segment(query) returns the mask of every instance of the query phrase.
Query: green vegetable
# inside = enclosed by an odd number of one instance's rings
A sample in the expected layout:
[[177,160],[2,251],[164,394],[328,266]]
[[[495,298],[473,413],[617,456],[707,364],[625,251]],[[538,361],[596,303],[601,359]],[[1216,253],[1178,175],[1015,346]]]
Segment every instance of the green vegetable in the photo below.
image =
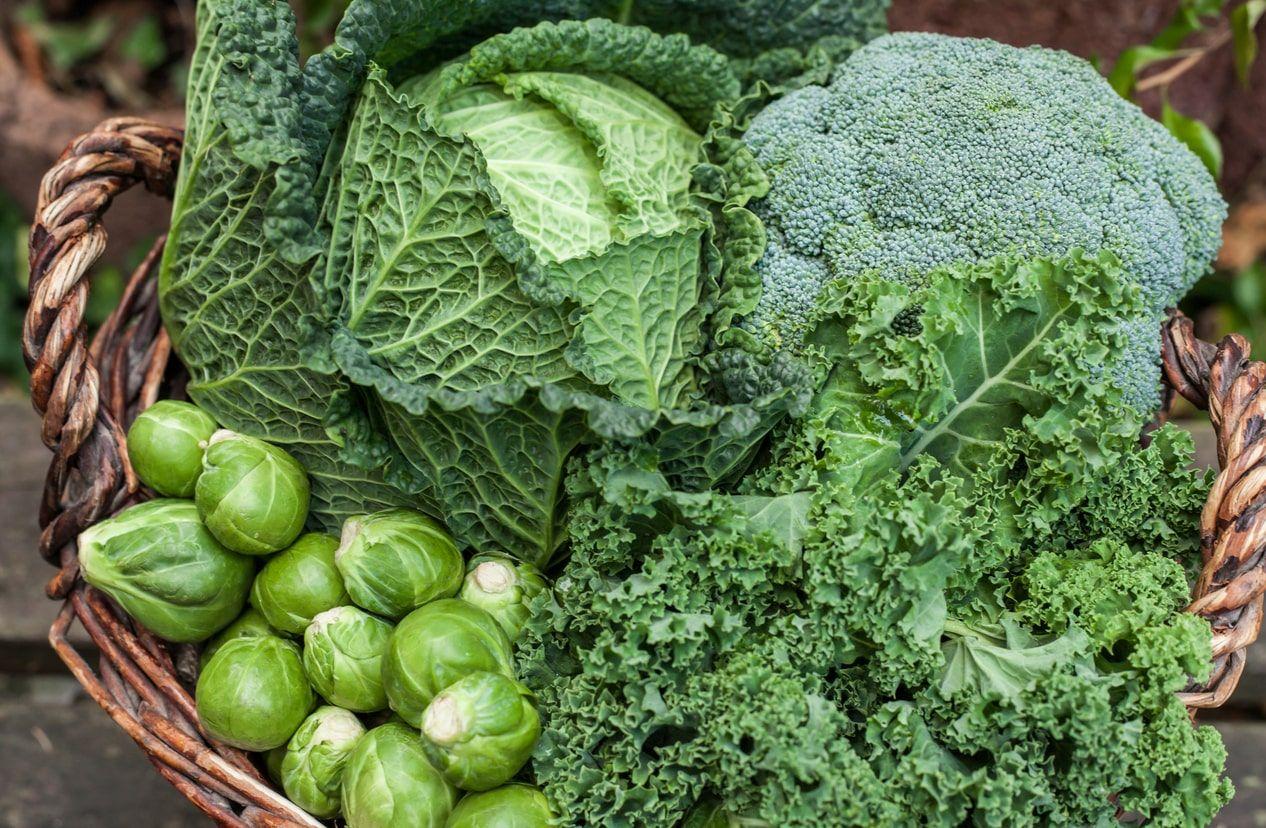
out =
[[78,541],[79,563],[85,580],[117,601],[130,615],[155,634],[172,642],[195,642],[205,640],[232,621],[243,610],[254,569],[253,561],[222,547],[203,526],[192,502],[175,500],[155,500],[132,507],[81,532]]
[[[571,556],[517,646],[519,676],[537,697],[545,728],[532,762],[532,776],[564,819],[580,823],[677,826],[708,790],[735,824],[819,826],[946,823],[1108,824],[1122,807],[1163,824],[1208,825],[1231,792],[1223,773],[1225,750],[1212,728],[1191,726],[1174,691],[1208,671],[1208,626],[1188,612],[1180,565],[1199,566],[1199,519],[1209,477],[1190,469],[1191,438],[1168,426],[1153,433],[1151,445],[1081,469],[1083,483],[1054,517],[1045,500],[1016,500],[1046,487],[1018,488],[988,464],[966,485],[927,454],[860,487],[850,477],[757,470],[739,495],[674,492],[639,453],[607,448],[576,465],[572,478]],[[774,452],[768,462],[818,465],[822,457]],[[785,493],[758,486],[808,478],[809,489]],[[1059,481],[1062,467],[1038,465],[1031,472]],[[1006,444],[1023,448],[1029,435],[1016,434]]]
[[209,660],[198,678],[195,695],[198,714],[202,725],[211,736],[229,745],[252,751],[266,751],[286,743],[304,720],[315,703],[315,698],[304,674],[299,649],[295,644],[275,636],[246,636],[226,641]]
[[209,530],[226,546],[244,554],[260,555],[278,551],[290,545],[299,535],[307,518],[309,499],[309,485],[305,471],[297,461],[283,450],[255,438],[220,429],[209,439],[203,459],[203,472],[196,483],[195,498],[199,514]]
[[141,413],[128,430],[127,443],[129,459],[139,479],[159,494],[167,497],[188,498],[193,497],[196,480],[202,472],[203,445],[217,429],[215,421],[202,410],[188,403],[162,399]]
[[341,542],[335,554],[335,561],[353,601],[364,609],[389,618],[398,619],[417,607],[435,599],[454,596],[460,588],[463,569],[462,557],[451,537],[435,522],[419,513],[407,510],[391,510],[349,518],[343,527]]
[[917,287],[927,272],[940,265],[977,262],[1001,256],[1059,257],[1074,248],[1115,254],[1129,278],[1141,287],[1142,306],[1118,317],[1127,335],[1122,351],[1109,362],[1126,401],[1144,413],[1157,407],[1160,369],[1155,331],[1164,312],[1207,271],[1219,247],[1226,208],[1214,181],[1198,158],[1137,107],[1118,96],[1090,64],[1064,52],[922,33],[901,33],[880,38],[852,55],[826,86],[810,85],[770,104],[754,118],[744,138],[771,177],[771,190],[757,208],[771,241],[759,266],[764,288],[757,310],[741,323],[775,347],[795,347],[813,326],[817,295],[835,279],[849,283],[870,272]]
[[[547,24],[492,37],[452,64],[393,84],[384,67],[372,67],[348,126],[348,137],[332,184],[342,195],[332,216],[328,258],[318,271],[332,316],[330,358],[350,380],[367,388],[415,487],[438,498],[441,512],[464,543],[544,563],[562,542],[554,500],[566,457],[585,435],[584,422],[613,434],[646,433],[664,413],[689,407],[704,394],[692,357],[704,346],[703,308],[739,297],[708,294],[708,237],[714,217],[690,193],[713,106],[738,95],[738,81],[720,54],[600,20]],[[426,172],[434,167],[452,171],[440,183]],[[384,147],[382,134],[401,136]],[[387,197],[403,187],[404,201]],[[409,204],[428,205],[419,216]],[[383,166],[402,174],[382,177]]]
[[541,731],[540,719],[532,703],[530,692],[518,682],[499,673],[477,672],[465,676],[441,691],[427,706],[422,718],[421,729],[429,758],[447,779],[459,788],[470,791],[487,791],[506,783],[520,770],[530,757]]
[[1145,419],[1122,402],[1123,388],[1104,381],[1102,365],[1124,344],[1125,336],[1112,321],[1139,308],[1138,295],[1112,253],[1091,256],[1075,249],[1066,257],[1050,260],[998,259],[976,265],[956,265],[932,270],[919,290],[869,275],[824,294],[821,320],[810,340],[833,364],[814,407],[818,419],[809,421],[813,439],[835,455],[823,468],[825,475],[860,485],[890,468],[907,469],[920,457],[932,456],[970,486],[978,474],[995,476],[989,485],[1011,491],[1013,500],[1033,510],[1030,519],[1050,518],[1076,500],[1097,470],[1132,450]]
[[[1231,793],[1217,732],[1193,725],[1175,692],[1210,675],[1210,627],[1184,611],[1190,578],[1201,565],[1199,512],[1210,481],[1189,470],[1190,445],[1167,428],[1137,440],[1157,398],[1156,322],[1209,265],[1225,208],[1201,162],[1070,55],[918,33],[857,45],[876,31],[883,0],[656,0],[652,2],[353,0],[330,48],[298,66],[293,17],[281,0],[200,0],[190,80],[187,140],[159,288],[164,321],[190,378],[190,395],[225,427],[287,448],[311,475],[313,524],[333,532],[349,517],[407,508],[443,521],[455,547],[528,562],[559,577],[534,599],[479,589],[456,601],[461,561],[446,596],[420,606],[414,586],[436,570],[380,552],[356,576],[390,595],[398,618],[381,665],[386,700],[415,728],[451,686],[480,671],[520,680],[538,702],[542,732],[527,768],[561,824],[607,826],[1113,825],[1121,816],[1157,825],[1208,825]],[[344,774],[348,825],[444,825],[458,795],[425,758],[429,748],[450,772],[474,768],[460,740],[441,748],[398,722],[363,736]],[[340,645],[321,655],[357,677],[374,661]]]
[[282,786],[282,773],[281,769],[287,752],[287,746],[283,745],[272,749],[264,753],[264,757],[265,771],[269,779],[273,781],[277,786]]
[[241,637],[278,635],[277,631],[270,626],[264,616],[256,608],[249,606],[234,621],[224,628],[205,644],[200,655],[200,666],[204,669],[207,662],[224,643],[230,640]]
[[534,566],[502,556],[492,555],[478,555],[469,561],[460,596],[465,601],[486,611],[496,619],[512,642],[518,637],[526,620],[530,617],[530,605],[533,599],[546,588],[545,579]]
[[[808,371],[790,359],[767,360],[750,337],[726,335],[735,316],[753,306],[759,289],[753,267],[764,241],[760,226],[745,206],[766,184],[736,133],[742,67],[712,49],[604,20],[565,20],[480,38],[531,19],[530,3],[450,7],[362,0],[350,8],[335,48],[297,67],[292,20],[282,3],[203,0],[190,87],[186,153],[160,283],[164,320],[191,376],[190,395],[228,427],[287,446],[313,475],[315,520],[328,530],[348,515],[405,505],[444,519],[460,546],[504,552],[542,566],[563,544],[562,474],[569,455],[593,439],[640,439],[663,448],[666,466],[681,484],[701,489],[739,474],[765,434],[786,412],[803,410],[810,392]],[[758,16],[782,18],[784,4],[719,5],[709,2],[624,10],[619,17],[702,31]],[[782,33],[839,26],[873,32],[876,3],[857,16],[851,4],[815,2]],[[843,39],[814,53],[819,71],[857,42]],[[810,62],[784,52],[760,71]],[[458,54],[474,42],[472,51],[441,68],[434,56]]]
[[383,665],[383,681],[391,708],[415,728],[421,725],[424,711],[438,693],[464,677],[477,672],[492,672],[513,678],[514,671],[509,640],[494,618],[486,612],[459,599],[442,599],[423,606],[402,619],[393,632]]
[[321,613],[315,617],[304,633],[303,661],[306,674],[314,689],[326,700],[341,707],[359,712],[372,712],[388,707],[382,679],[382,663],[392,632],[390,624],[355,607],[342,606]]
[[445,828],[545,828],[558,824],[544,795],[537,789],[527,785],[515,783],[506,785],[485,792],[468,794],[461,799],[445,824]]
[[344,768],[342,787],[343,809],[349,828],[443,828],[457,799],[457,792],[427,760],[419,735],[405,724],[391,723],[372,729],[359,740]]
[[283,788],[288,798],[303,809],[320,818],[333,818],[341,811],[341,782],[348,759],[356,744],[365,733],[365,729],[355,715],[337,707],[321,706],[306,718],[289,741],[280,769]]
[[311,533],[302,536],[288,548],[270,559],[257,575],[251,590],[250,601],[265,617],[270,625],[278,631],[294,635],[302,634],[317,614],[350,602],[341,576],[335,565],[335,552],[339,541],[332,536]]

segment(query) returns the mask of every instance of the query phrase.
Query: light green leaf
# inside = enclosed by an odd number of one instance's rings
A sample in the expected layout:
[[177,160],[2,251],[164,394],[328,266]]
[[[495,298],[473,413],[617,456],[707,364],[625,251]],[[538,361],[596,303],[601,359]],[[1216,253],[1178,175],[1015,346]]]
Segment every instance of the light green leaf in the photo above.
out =
[[615,398],[645,409],[674,408],[688,400],[695,383],[686,362],[701,345],[700,259],[703,231],[697,227],[662,237],[643,236],[624,244],[615,244],[600,257],[564,263],[561,267],[581,308],[576,317],[576,335],[566,354],[570,362],[595,384],[608,387]]
[[1168,48],[1178,48],[1186,38],[1204,28],[1206,19],[1218,17],[1228,0],[1181,0],[1179,7],[1168,24],[1152,41],[1153,46]]
[[1202,121],[1185,116],[1175,110],[1166,100],[1162,106],[1161,121],[1171,134],[1185,145],[1203,162],[1215,179],[1220,177],[1223,163],[1223,154],[1220,142],[1214,132]]
[[1258,53],[1258,40],[1254,30],[1258,22],[1266,11],[1266,0],[1249,0],[1232,10],[1230,17],[1234,57],[1237,74],[1242,84],[1248,85],[1249,74]]
[[168,53],[158,19],[152,13],[140,19],[131,29],[120,44],[121,53],[135,61],[144,69],[151,70],[159,66],[166,60]]
[[16,9],[15,17],[29,32],[56,70],[65,72],[94,56],[103,49],[114,33],[115,21],[111,15],[95,15],[80,22],[50,22],[38,2],[29,2]]
[[612,240],[616,223],[615,206],[609,202],[601,175],[602,163],[588,138],[552,106],[537,98],[512,96],[489,84],[479,84],[438,100],[433,97],[435,82],[430,82],[415,90],[408,84],[400,90],[409,99],[425,102],[441,132],[468,137],[480,151],[486,162],[488,174],[506,209],[510,212],[515,230],[531,244],[535,253],[549,261],[558,262],[601,252]]
[[1175,56],[1177,48],[1161,47],[1150,45],[1139,45],[1127,49],[1121,53],[1108,76],[1109,83],[1118,94],[1127,99],[1132,98],[1139,72],[1151,65]]
[[570,333],[559,309],[532,304],[520,290],[514,268],[498,254],[485,225],[495,206],[485,187],[481,156],[472,144],[445,137],[427,127],[423,110],[395,93],[377,70],[367,82],[349,128],[329,210],[330,244],[320,274],[327,293],[337,302],[340,321],[376,364],[389,370],[398,382],[470,391],[520,375],[555,381],[574,375],[563,354]]
[[799,555],[802,550],[804,539],[810,528],[809,513],[812,503],[812,494],[808,492],[798,492],[790,494],[777,496],[733,496],[730,501],[747,517],[749,531],[770,533],[793,554]]
[[1064,635],[1047,643],[1019,648],[1000,644],[970,633],[948,635],[943,647],[946,662],[939,683],[940,692],[946,696],[961,694],[1016,696],[1040,678],[1070,665],[1086,669],[1091,667],[1089,637],[1077,627],[1070,627]]
[[527,72],[507,76],[505,90],[516,97],[530,95],[549,102],[585,135],[602,161],[601,172],[610,202],[618,206],[622,238],[630,238],[646,233],[661,234],[677,227],[688,201],[685,183],[689,181],[691,168],[700,160],[701,137],[670,107],[638,85],[615,75],[592,77],[577,73]]

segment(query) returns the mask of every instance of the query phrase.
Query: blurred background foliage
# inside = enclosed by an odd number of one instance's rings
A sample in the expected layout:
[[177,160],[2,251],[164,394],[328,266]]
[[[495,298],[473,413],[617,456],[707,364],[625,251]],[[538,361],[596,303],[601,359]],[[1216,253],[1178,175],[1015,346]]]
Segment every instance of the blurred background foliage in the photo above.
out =
[[[1201,335],[1214,340],[1234,330],[1248,336],[1262,355],[1266,346],[1266,142],[1251,146],[1238,137],[1266,120],[1266,108],[1244,113],[1245,101],[1266,101],[1266,94],[1245,97],[1245,88],[1266,87],[1258,40],[1266,13],[1264,0],[893,0],[892,28],[937,30],[1068,49],[1093,60],[1120,94],[1140,103],[1200,156],[1218,178],[1233,206],[1218,267],[1183,303],[1183,310],[1196,319]],[[142,114],[170,124],[179,122],[192,40],[195,0],[8,0],[0,3],[0,388],[25,386],[19,339],[26,284],[26,233],[36,182],[68,138],[110,115]],[[112,243],[107,261],[94,270],[88,324],[99,324],[117,300],[128,273],[137,264],[163,226],[153,214],[135,216],[111,212]],[[329,43],[348,0],[291,0],[298,22],[301,56],[306,57]],[[32,125],[4,132],[6,88],[19,97],[31,96],[25,117],[53,111],[49,128]],[[14,168],[20,173],[6,177],[3,170]],[[16,119],[25,116],[19,100]]]
[[[9,61],[0,65],[20,74],[23,88],[37,87],[103,115],[177,112],[182,108],[187,77],[187,57],[191,50],[195,0],[106,0],[100,3],[77,0],[6,0],[0,3],[0,49],[7,50]],[[25,388],[26,376],[19,342],[27,288],[27,236],[30,214],[20,201],[30,193],[0,191],[0,391]],[[99,325],[117,304],[128,275],[139,264],[157,236],[156,232],[126,233],[124,250],[111,250],[108,259],[94,269],[86,318],[90,329]],[[349,0],[293,0],[304,59],[328,44]],[[54,155],[61,147],[48,147]]]

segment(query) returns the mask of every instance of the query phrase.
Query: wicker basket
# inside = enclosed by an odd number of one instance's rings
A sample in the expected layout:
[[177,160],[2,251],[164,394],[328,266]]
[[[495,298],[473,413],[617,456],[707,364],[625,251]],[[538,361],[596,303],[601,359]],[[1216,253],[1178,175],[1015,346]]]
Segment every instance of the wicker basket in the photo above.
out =
[[[185,378],[159,320],[155,272],[164,241],[161,237],[131,278],[117,308],[89,344],[82,319],[89,289],[85,274],[103,252],[107,237],[100,220],[115,195],[141,182],[154,195],[171,195],[181,150],[181,132],[135,119],[112,119],[72,142],[43,180],[30,237],[30,305],[25,318],[23,348],[31,376],[32,401],[43,419],[42,439],[53,453],[40,510],[40,554],[59,569],[45,591],[64,604],[50,631],[50,643],[94,700],[134,739],[161,774],[218,824],[236,826],[321,825],[274,790],[245,753],[215,742],[200,729],[190,691],[198,669],[196,647],[164,643],[129,619],[115,604],[80,580],[74,543],[79,531],[145,497],[127,459],[124,434],[135,415],[161,397],[181,397]],[[1175,312],[1162,329],[1166,409],[1177,393],[1209,412],[1216,432],[1220,470],[1201,518],[1201,545],[1204,564],[1190,608],[1212,624],[1214,662],[1211,680],[1180,695],[1191,711],[1223,705],[1235,688],[1245,666],[1245,649],[1259,635],[1266,584],[1266,519],[1259,519],[1266,497],[1266,396],[1258,393],[1266,377],[1266,363],[1249,361],[1247,341],[1233,334],[1215,346],[1195,339],[1191,322]],[[102,653],[95,671],[67,641],[67,630],[77,619]]]

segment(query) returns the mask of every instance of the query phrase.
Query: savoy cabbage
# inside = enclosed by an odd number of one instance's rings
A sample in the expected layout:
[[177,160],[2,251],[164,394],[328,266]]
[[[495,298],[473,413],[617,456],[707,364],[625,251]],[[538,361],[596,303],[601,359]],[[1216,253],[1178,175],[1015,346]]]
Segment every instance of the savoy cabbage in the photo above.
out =
[[[545,23],[489,38],[455,60],[427,59],[426,43],[499,18],[492,9],[365,1],[351,5],[334,46],[298,69],[289,11],[281,4],[210,0],[199,5],[199,41],[190,88],[190,127],[162,280],[162,306],[176,346],[193,375],[189,393],[228,426],[290,446],[314,474],[317,518],[333,526],[356,498],[370,504],[410,503],[443,518],[464,543],[545,562],[563,543],[559,506],[565,460],[580,444],[597,439],[649,440],[658,446],[675,481],[702,488],[736,475],[764,433],[784,414],[802,409],[809,393],[807,372],[790,359],[756,359],[754,349],[722,344],[731,321],[752,308],[758,294],[753,266],[764,246],[763,228],[744,205],[765,190],[766,180],[736,135],[743,87],[731,59],[706,46],[601,19]],[[415,52],[397,56],[393,43],[407,32]]]

